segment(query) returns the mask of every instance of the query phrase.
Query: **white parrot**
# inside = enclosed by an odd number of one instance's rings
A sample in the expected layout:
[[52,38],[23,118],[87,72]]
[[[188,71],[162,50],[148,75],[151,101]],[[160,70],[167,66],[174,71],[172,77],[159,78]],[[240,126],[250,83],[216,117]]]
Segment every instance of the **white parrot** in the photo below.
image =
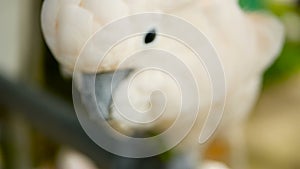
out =
[[[80,54],[83,62],[77,63],[77,68],[84,74],[91,74],[97,71],[97,78],[104,79],[111,76],[111,75],[126,56],[131,55],[135,51],[144,49],[157,48],[175,53],[196,75],[195,79],[200,84],[199,91],[201,96],[200,111],[205,113],[209,108],[212,95],[209,79],[206,74],[205,69],[193,56],[192,52],[178,43],[159,34],[160,27],[159,23],[148,29],[144,35],[131,38],[114,47],[108,54],[100,66],[98,67],[97,48],[89,48],[82,54],[82,49],[88,40],[100,29],[111,22],[127,16],[144,12],[158,12],[168,14],[182,18],[204,33],[209,40],[213,44],[221,62],[224,70],[226,82],[226,102],[224,114],[220,129],[216,134],[230,140],[238,130],[235,126],[244,122],[259,93],[262,75],[266,68],[275,60],[281,49],[284,39],[284,29],[280,22],[269,14],[260,12],[254,13],[247,13],[241,10],[236,0],[154,0],[150,1],[145,0],[45,0],[42,11],[42,28],[47,44],[65,72],[70,73],[74,70],[76,62]],[[177,117],[177,111],[180,96],[180,92],[170,77],[161,72],[153,71],[146,72],[136,77],[128,92],[132,106],[141,111],[147,111],[150,106],[153,110],[161,104],[160,98],[154,97],[149,97],[154,90],[161,89],[169,99],[164,111],[165,115],[154,124],[142,125],[130,122],[119,114],[111,101],[111,97],[119,98],[123,97],[121,90],[125,90],[123,84],[133,73],[129,71],[119,77],[119,83],[114,93],[108,94],[110,87],[105,80],[101,81],[101,87],[95,89],[97,93],[102,93],[101,101],[106,110],[105,115],[115,124],[119,125],[121,130],[132,131],[143,129],[157,131],[162,131],[171,125]],[[186,138],[175,151],[185,154],[192,154],[191,159],[197,159],[195,154],[200,151],[196,149],[197,144],[192,143]],[[212,163],[208,168],[226,168]],[[191,131],[190,138],[195,138],[199,129],[195,129],[196,133]],[[233,147],[242,144],[238,140],[232,141]],[[107,32],[107,39],[114,36],[114,32]],[[156,116],[155,111],[150,111],[146,116]],[[93,46],[102,46],[100,42],[94,41]],[[181,166],[174,166],[168,168],[176,169],[185,168]],[[189,114],[188,106],[183,113]],[[220,103],[212,103],[213,106]],[[189,165],[195,168],[194,164]]]

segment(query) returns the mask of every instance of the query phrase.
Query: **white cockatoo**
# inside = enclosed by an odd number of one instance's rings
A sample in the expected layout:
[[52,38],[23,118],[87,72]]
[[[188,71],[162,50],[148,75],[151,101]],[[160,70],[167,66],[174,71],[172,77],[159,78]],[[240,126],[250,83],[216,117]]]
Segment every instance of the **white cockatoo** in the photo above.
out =
[[[96,93],[100,94],[100,103],[105,109],[104,116],[115,124],[119,125],[121,129],[133,131],[141,129],[159,131],[164,130],[172,124],[176,118],[180,101],[180,91],[172,79],[166,74],[158,71],[152,70],[136,75],[132,84],[128,90],[130,102],[135,109],[142,112],[146,111],[145,118],[157,116],[156,107],[160,107],[162,102],[160,97],[150,97],[152,92],[158,90],[162,91],[168,99],[162,117],[154,124],[136,124],[120,115],[110,97],[120,98],[121,102],[124,97],[122,90],[127,90],[123,84],[133,76],[134,71],[129,71],[120,75],[115,91],[110,94],[110,81],[105,79],[109,78],[126,56],[131,55],[136,51],[147,49],[162,49],[175,54],[194,73],[201,97],[199,113],[207,112],[210,107],[221,103],[211,103],[212,94],[209,79],[204,68],[191,51],[178,42],[159,34],[161,23],[153,23],[153,27],[149,27],[144,34],[130,38],[113,47],[99,66],[98,47],[102,46],[105,41],[93,41],[91,47],[82,51],[85,45],[96,32],[110,23],[124,17],[144,12],[166,13],[181,18],[190,23],[206,36],[217,52],[224,71],[226,83],[226,101],[223,119],[217,134],[230,138],[233,137],[232,133],[236,130],[235,125],[241,123],[246,118],[258,95],[263,72],[275,60],[281,49],[284,38],[284,32],[283,27],[279,21],[269,14],[260,12],[254,13],[247,13],[241,10],[236,0],[150,0],[45,0],[42,11],[42,28],[47,44],[65,72],[72,73],[75,67],[84,74],[96,73],[97,78],[102,79],[100,87],[95,89]],[[198,151],[195,144],[190,141],[183,141],[177,151],[193,159],[190,155]],[[107,31],[105,39],[109,40],[117,32]],[[170,169],[185,168],[175,162]],[[189,106],[183,108],[181,113],[189,115]],[[129,23],[123,27],[129,28],[140,23]],[[225,168],[211,163],[208,168]],[[82,58],[80,63],[76,63],[79,56]],[[239,141],[232,143],[237,146]],[[195,134],[190,134],[193,139]],[[79,90],[85,89],[79,86]]]

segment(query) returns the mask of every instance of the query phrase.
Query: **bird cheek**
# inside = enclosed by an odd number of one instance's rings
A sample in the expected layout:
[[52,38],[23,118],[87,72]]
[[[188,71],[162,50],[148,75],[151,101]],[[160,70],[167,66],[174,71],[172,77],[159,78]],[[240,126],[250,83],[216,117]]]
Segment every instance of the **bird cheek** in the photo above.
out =
[[[119,86],[114,96],[117,102],[113,103],[112,114],[112,119],[113,119],[126,128],[137,129],[141,130],[142,129],[150,130],[155,132],[158,131],[163,131],[172,125],[178,115],[181,106],[180,101],[180,97],[179,91],[176,86],[171,79],[166,77],[167,76],[157,72],[149,71],[151,72],[144,72],[144,74],[135,76],[135,78],[129,78],[121,84]],[[133,112],[126,112],[126,109],[121,109],[124,108],[126,103],[132,108]]]
[[[141,90],[141,86],[137,85],[139,84],[134,83],[129,86],[127,85],[131,82],[127,81],[125,81],[121,84],[120,84],[113,97],[112,109],[111,110],[112,119],[117,122],[119,126],[123,126],[121,127],[126,130],[131,129],[138,129],[147,128],[150,126],[142,122],[148,121],[146,120],[150,118],[149,116],[149,112],[151,108],[151,104],[149,95],[145,91]],[[133,118],[138,116],[141,118],[137,119]]]

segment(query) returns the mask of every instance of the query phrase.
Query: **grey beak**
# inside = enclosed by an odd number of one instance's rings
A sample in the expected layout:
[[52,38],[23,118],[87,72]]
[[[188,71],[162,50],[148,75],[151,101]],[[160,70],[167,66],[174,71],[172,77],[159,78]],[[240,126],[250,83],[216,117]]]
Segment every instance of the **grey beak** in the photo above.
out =
[[82,74],[80,82],[79,87],[80,96],[85,107],[88,112],[92,117],[90,118],[96,118],[100,117],[105,120],[109,120],[110,118],[110,107],[112,103],[112,96],[114,92],[120,83],[125,79],[126,79],[132,70],[128,69],[124,70],[120,70],[113,72],[105,72],[96,74]]

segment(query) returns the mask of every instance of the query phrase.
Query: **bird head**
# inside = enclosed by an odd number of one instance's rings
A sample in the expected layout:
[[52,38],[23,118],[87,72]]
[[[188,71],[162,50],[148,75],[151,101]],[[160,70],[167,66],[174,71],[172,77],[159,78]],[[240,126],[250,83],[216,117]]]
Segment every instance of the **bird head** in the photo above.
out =
[[[201,102],[192,101],[180,110],[188,116],[194,104],[200,104],[200,111],[206,110],[212,105],[220,103],[211,103],[212,94],[209,77],[204,66],[187,47],[182,45],[179,41],[166,37],[161,33],[163,29],[169,29],[166,23],[158,19],[151,21],[145,26],[133,21],[124,22],[123,26],[116,29],[104,29],[111,23],[125,17],[143,12],[149,12],[164,13],[181,18],[192,25],[205,35],[215,49],[223,68],[226,80],[227,98],[231,95],[236,87],[248,82],[252,79],[258,79],[266,68],[273,62],[280,50],[283,39],[283,29],[280,23],[272,16],[266,13],[247,13],[241,10],[236,0],[205,0],[201,1],[191,0],[164,1],[156,0],[72,0],[44,0],[42,12],[42,28],[47,43],[53,54],[66,72],[72,73],[75,68],[81,73],[81,77],[77,85],[89,110],[94,111],[98,108],[90,104],[91,93],[85,91],[92,87],[89,82],[95,73],[95,93],[98,99],[98,105],[103,114],[103,118],[112,120],[124,128],[152,128],[157,125],[170,126],[177,116],[180,108],[180,90],[175,80],[163,71],[151,70],[137,73],[137,68],[154,58],[155,52],[147,52],[148,49],[162,49],[170,52],[177,56],[180,61],[186,65],[192,73],[198,88],[196,93],[201,93]],[[136,123],[127,119],[118,112],[118,108],[111,98],[115,98],[121,104],[129,101],[134,110],[142,112],[143,116],[140,120],[145,122],[156,117],[160,117],[158,109],[163,110],[164,114],[157,122],[152,124]],[[140,34],[122,40],[113,46],[106,54],[105,58],[99,58],[105,45],[110,44],[116,37],[119,31],[129,31],[136,28],[142,30]],[[128,56],[133,55],[137,51],[142,51],[144,58],[136,62],[123,62]],[[168,60],[157,60],[169,64]],[[125,84],[132,82],[129,89]],[[115,83],[111,85],[112,80],[115,76]],[[154,91],[163,92],[163,97],[158,93]],[[100,30],[102,36],[96,36]],[[184,80],[185,74],[180,75]],[[167,104],[163,99],[167,98]],[[203,51],[203,55],[208,54]],[[80,56],[80,62],[77,61]],[[98,63],[102,59],[101,64]]]

